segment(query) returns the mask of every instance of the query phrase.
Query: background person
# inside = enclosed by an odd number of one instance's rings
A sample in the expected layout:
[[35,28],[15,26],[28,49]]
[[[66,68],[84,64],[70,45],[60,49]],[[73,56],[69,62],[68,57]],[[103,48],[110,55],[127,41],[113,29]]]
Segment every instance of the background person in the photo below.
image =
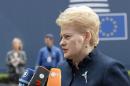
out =
[[49,69],[53,67],[57,67],[58,64],[62,61],[63,61],[63,57],[62,53],[60,49],[54,45],[54,38],[52,34],[46,34],[44,38],[45,46],[44,47],[40,49],[38,56],[37,66],[43,66]]
[[9,76],[10,80],[16,82],[17,83],[19,78],[22,74],[24,71],[24,69],[26,62],[27,59],[25,51],[23,51],[23,44],[21,40],[21,39],[16,37],[16,39],[15,37],[12,41],[12,48],[7,54],[7,60],[6,58],[7,65],[9,69],[8,68],[9,72]]

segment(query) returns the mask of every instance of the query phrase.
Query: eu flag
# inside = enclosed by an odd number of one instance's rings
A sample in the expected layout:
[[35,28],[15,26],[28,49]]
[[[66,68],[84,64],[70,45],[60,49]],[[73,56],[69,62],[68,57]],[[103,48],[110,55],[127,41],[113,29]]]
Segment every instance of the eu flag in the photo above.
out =
[[128,38],[127,31],[127,15],[124,13],[111,13],[107,14],[99,14],[100,19],[101,23],[99,37],[100,35],[100,40],[126,40]]

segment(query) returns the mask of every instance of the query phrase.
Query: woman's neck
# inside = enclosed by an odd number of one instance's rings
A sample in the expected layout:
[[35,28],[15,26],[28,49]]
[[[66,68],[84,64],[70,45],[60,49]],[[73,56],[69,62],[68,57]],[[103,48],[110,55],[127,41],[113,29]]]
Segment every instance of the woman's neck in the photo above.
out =
[[12,49],[16,52],[19,52],[21,50],[17,49]]
[[73,63],[76,67],[77,69],[79,64],[79,63],[83,61],[84,57],[85,59],[87,55],[88,56],[90,52],[93,52],[91,51],[95,48],[91,47],[86,48],[85,50],[81,50],[83,51],[81,52],[76,56],[75,56],[73,60],[72,58]]

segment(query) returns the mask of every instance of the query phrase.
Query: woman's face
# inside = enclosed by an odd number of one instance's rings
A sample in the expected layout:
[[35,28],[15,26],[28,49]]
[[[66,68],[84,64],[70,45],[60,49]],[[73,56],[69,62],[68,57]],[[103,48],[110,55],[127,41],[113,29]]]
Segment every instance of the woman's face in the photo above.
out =
[[14,40],[13,43],[13,49],[18,50],[19,50],[20,46],[20,41],[18,40]]
[[83,48],[84,44],[84,38],[83,34],[79,33],[75,28],[77,27],[71,26],[63,26],[61,29],[61,39],[60,44],[62,48],[64,53],[64,57],[69,59],[73,59],[80,54]]

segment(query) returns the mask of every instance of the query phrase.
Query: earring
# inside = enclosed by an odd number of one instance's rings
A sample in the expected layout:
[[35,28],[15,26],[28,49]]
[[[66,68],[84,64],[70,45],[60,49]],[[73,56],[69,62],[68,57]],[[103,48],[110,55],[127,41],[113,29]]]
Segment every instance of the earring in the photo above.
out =
[[88,48],[87,44],[85,47],[86,48]]

